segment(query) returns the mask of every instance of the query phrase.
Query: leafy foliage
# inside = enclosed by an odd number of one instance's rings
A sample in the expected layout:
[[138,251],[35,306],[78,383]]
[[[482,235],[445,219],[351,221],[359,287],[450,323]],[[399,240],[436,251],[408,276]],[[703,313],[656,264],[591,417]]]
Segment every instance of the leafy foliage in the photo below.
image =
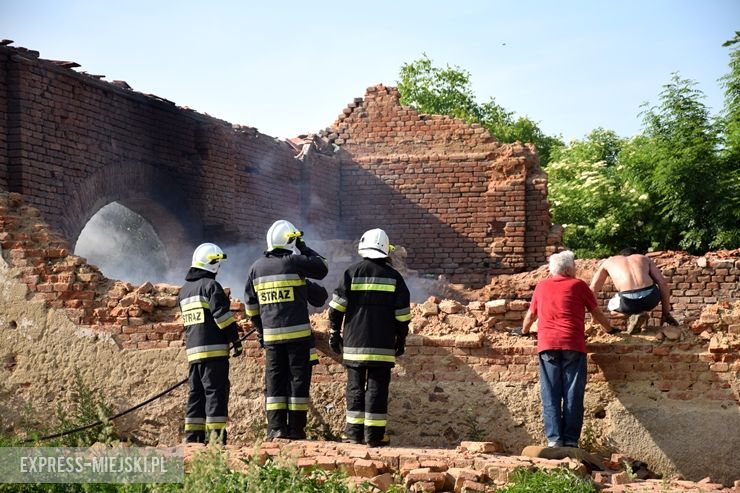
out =
[[645,224],[640,215],[647,204],[648,194],[641,193],[628,181],[624,181],[622,168],[616,160],[626,141],[610,130],[595,129],[582,141],[575,141],[568,147],[556,150],[548,168],[549,184],[549,198],[552,205],[553,221],[564,225],[564,242],[580,256],[607,256],[613,249],[613,245],[622,243],[626,238],[636,239],[643,234],[640,230]]
[[111,407],[102,391],[95,391],[85,384],[78,369],[76,367],[71,398],[71,405],[66,408],[58,403],[56,412],[59,422],[58,433],[93,423],[99,420],[104,423],[100,426],[59,438],[55,446],[61,446],[82,447],[91,445],[97,442],[109,442],[115,438],[113,434],[113,425],[108,419],[114,414]]
[[494,97],[482,104],[478,103],[471,88],[469,72],[456,66],[436,67],[425,53],[422,58],[402,65],[397,84],[401,97],[401,104],[412,106],[421,113],[446,115],[461,119],[468,123],[479,123],[490,131],[492,135],[503,142],[517,142],[532,143],[536,146],[543,167],[548,163],[553,149],[563,145],[560,138],[546,135],[539,127],[536,122],[527,117],[514,118],[514,114],[496,103]]
[[629,140],[619,138],[613,131],[596,129],[582,141],[572,142],[568,147],[556,149],[548,169],[553,221],[565,225],[564,242],[580,256],[605,256],[626,246],[635,246],[643,250],[684,249],[696,254],[718,248],[735,248],[740,246],[740,105],[740,47],[731,54],[730,73],[722,79],[726,89],[726,107],[721,117],[712,118],[695,83],[674,74],[670,82],[664,86],[657,105],[643,105],[643,133]]
[[511,476],[509,485],[496,491],[504,493],[546,492],[551,493],[594,493],[597,491],[593,485],[589,480],[580,477],[568,470],[560,468],[547,471],[537,470],[534,471],[523,468],[514,471]]

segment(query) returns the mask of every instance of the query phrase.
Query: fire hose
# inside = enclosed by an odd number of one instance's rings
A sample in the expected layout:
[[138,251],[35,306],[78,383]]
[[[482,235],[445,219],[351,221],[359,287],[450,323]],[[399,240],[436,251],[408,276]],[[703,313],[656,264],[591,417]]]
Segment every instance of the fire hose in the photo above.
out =
[[[130,408],[120,412],[106,419],[106,421],[111,421],[128,414],[164,396],[188,382],[188,378],[185,378],[157,394],[138,404]],[[20,443],[25,443],[48,440],[65,436],[87,430],[104,424],[103,419],[98,421],[69,430],[37,438],[27,438]],[[242,342],[253,333],[257,330],[253,328],[238,340]]]

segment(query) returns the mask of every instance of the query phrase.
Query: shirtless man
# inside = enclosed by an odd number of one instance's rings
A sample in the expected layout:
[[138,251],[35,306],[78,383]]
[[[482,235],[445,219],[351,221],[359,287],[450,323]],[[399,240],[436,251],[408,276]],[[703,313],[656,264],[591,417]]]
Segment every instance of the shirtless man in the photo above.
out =
[[623,318],[629,316],[627,328],[628,333],[640,330],[648,318],[648,312],[657,306],[660,301],[662,306],[661,324],[666,323],[673,325],[678,325],[670,310],[670,289],[666,280],[653,261],[633,248],[625,248],[619,255],[613,256],[603,261],[594,275],[589,285],[595,296],[609,276],[618,292],[614,297],[609,300],[607,307],[613,316]]

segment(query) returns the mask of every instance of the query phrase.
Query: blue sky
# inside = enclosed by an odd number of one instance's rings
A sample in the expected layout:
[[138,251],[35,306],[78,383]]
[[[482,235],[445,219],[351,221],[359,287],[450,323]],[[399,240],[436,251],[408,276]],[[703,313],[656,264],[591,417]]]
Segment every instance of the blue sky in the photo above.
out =
[[670,1],[455,1],[291,2],[207,1],[68,1],[0,0],[0,37],[16,40],[15,45],[40,51],[43,58],[78,61],[88,73],[107,75],[107,80],[126,80],[134,89],[162,97],[230,122],[251,126],[276,137],[289,137],[329,127],[347,104],[377,82],[394,86],[401,65],[427,54],[438,65],[457,65],[471,72],[473,89],[481,102],[493,96],[502,106],[540,122],[544,132],[577,139],[600,125],[627,137],[640,130],[640,103],[654,102],[673,71],[698,82],[714,112],[722,107],[722,91],[716,79],[728,71],[728,50],[720,45],[740,29],[740,0]]

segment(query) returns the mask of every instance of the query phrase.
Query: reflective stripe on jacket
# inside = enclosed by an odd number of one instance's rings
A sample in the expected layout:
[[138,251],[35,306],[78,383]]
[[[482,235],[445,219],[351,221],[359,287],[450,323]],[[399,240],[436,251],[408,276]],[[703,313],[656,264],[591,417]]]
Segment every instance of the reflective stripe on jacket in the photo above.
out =
[[[313,338],[309,321],[307,304],[317,298],[321,299],[322,304],[326,296],[325,290],[316,284],[312,285],[306,278],[321,279],[326,276],[328,269],[325,259],[304,245],[301,254],[292,254],[290,250],[279,249],[266,253],[251,266],[245,289],[245,310],[247,315],[251,317],[262,337],[265,345],[269,345],[308,340]],[[323,291],[325,297],[315,295],[316,291]]]
[[364,259],[347,269],[330,302],[330,321],[333,331],[340,331],[343,323],[343,363],[349,366],[391,366],[395,365],[396,337],[405,338],[408,332],[408,323],[411,318],[410,307],[410,294],[402,276],[385,260]]
[[237,325],[230,309],[230,302],[223,289],[215,279],[215,274],[201,269],[191,268],[188,272],[185,285],[181,288],[177,301],[181,311],[186,341],[186,351],[188,362],[193,363],[214,358],[229,358],[229,344],[238,341]]

